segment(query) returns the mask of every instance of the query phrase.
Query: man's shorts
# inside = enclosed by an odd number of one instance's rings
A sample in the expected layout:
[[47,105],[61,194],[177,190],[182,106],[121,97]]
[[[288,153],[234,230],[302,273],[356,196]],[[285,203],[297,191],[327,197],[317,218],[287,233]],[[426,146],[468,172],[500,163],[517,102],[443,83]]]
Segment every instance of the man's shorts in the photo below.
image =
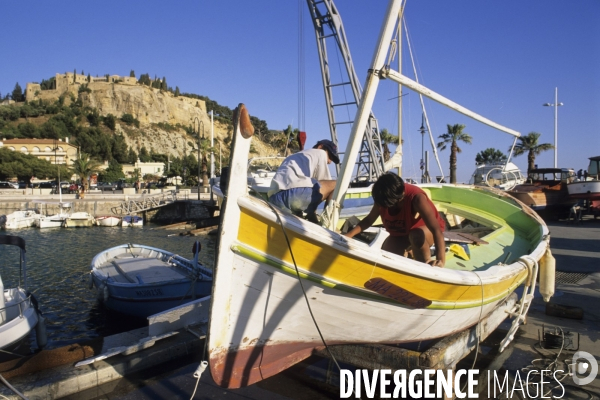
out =
[[319,204],[322,202],[323,198],[320,192],[320,185],[316,183],[311,187],[303,187],[284,190],[278,192],[269,197],[269,202],[274,205],[286,210],[291,211],[291,213],[301,216],[303,211],[310,214],[315,212]]

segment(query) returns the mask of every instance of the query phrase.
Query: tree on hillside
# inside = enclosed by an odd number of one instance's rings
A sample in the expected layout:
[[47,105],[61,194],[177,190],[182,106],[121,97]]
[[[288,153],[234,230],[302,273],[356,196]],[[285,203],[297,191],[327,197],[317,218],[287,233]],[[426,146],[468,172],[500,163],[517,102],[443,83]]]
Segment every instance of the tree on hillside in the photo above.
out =
[[465,125],[461,124],[457,124],[453,125],[447,124],[447,133],[439,136],[439,138],[443,140],[436,145],[440,150],[444,150],[448,144],[450,147],[450,183],[456,183],[457,154],[463,151],[458,147],[458,142],[461,141],[471,145],[472,137],[464,131]]
[[553,145],[548,143],[540,144],[539,141],[541,134],[536,132],[531,132],[524,136],[518,137],[518,142],[514,148],[514,153],[515,157],[523,154],[527,153],[528,159],[528,173],[535,168],[535,159],[537,155],[541,154],[541,152],[549,150],[554,149]]
[[174,96],[177,97],[180,95],[180,90],[178,86],[177,85],[174,93]]
[[152,162],[152,158],[145,146],[142,146],[139,153],[139,158],[141,162]]
[[99,180],[105,182],[115,182],[121,179],[125,179],[125,174],[123,173],[123,169],[120,163],[113,159],[109,163],[108,168],[99,174]]
[[19,102],[23,101],[23,91],[21,87],[18,82],[17,82],[12,92],[12,98],[15,102]]
[[88,178],[93,174],[99,172],[101,164],[99,161],[90,158],[88,154],[84,153],[80,153],[79,158],[75,159],[73,163],[73,171],[81,180],[83,186],[86,191],[89,187]]
[[77,72],[76,74],[76,69],[74,69],[73,74],[74,75],[73,80],[74,85],[76,82],[76,76]]
[[59,167],[61,170],[61,175],[66,176],[67,169],[63,166],[57,167],[49,162],[32,155],[22,153],[18,151],[13,151],[7,148],[0,148],[0,180],[8,180],[17,177],[18,180],[30,183],[31,177],[46,178],[56,178]]
[[505,163],[507,160],[507,156],[499,150],[492,148],[487,148],[477,154],[475,160],[477,165],[482,164],[494,164]]
[[133,77],[135,78],[135,73],[133,69],[130,71],[130,75],[128,76]]

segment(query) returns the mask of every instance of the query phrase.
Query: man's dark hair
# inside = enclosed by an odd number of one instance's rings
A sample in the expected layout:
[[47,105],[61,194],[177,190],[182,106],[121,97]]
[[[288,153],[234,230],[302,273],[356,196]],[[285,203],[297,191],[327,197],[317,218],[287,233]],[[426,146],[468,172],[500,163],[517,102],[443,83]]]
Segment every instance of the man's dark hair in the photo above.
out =
[[389,172],[380,176],[373,186],[372,191],[372,196],[375,203],[379,206],[389,208],[395,206],[398,201],[403,197],[405,189],[404,181],[397,175]]

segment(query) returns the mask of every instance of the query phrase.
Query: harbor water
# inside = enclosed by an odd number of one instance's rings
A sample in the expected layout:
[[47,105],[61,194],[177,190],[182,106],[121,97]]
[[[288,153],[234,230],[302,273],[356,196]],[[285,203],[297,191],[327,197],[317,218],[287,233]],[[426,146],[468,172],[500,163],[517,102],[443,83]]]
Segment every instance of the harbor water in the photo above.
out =
[[[27,278],[27,289],[33,293],[46,320],[48,343],[46,348],[50,349],[118,333],[145,326],[148,321],[129,317],[107,310],[97,298],[96,289],[90,289],[89,278],[91,260],[98,253],[108,248],[127,243],[143,244],[163,249],[190,259],[193,258],[192,247],[196,239],[202,243],[200,262],[212,269],[214,260],[214,236],[207,235],[195,236],[179,236],[180,230],[170,230],[156,229],[157,225],[147,225],[142,228],[120,227],[101,227],[38,229],[32,228],[14,231],[4,231],[0,233],[23,237],[26,242]],[[0,251],[0,273],[5,287],[16,287],[19,272],[19,261],[18,248],[14,246],[1,246]],[[33,332],[28,340],[17,351],[23,355],[36,349],[35,334]]]

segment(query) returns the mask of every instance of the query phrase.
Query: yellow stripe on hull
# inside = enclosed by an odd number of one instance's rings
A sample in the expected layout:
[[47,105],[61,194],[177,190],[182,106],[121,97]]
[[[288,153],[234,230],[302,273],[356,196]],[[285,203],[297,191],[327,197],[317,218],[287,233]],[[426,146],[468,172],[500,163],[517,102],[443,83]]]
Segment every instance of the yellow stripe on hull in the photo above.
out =
[[[298,268],[315,276],[320,276],[326,281],[334,282],[341,285],[363,289],[365,282],[372,278],[382,278],[415,294],[433,301],[432,308],[461,308],[481,305],[482,297],[484,305],[508,295],[525,280],[527,273],[526,268],[501,282],[483,285],[483,297],[481,285],[458,285],[454,283],[447,283],[405,273],[383,265],[377,265],[364,259],[324,246],[320,242],[287,229],[286,232],[290,241]],[[293,261],[280,225],[256,214],[242,207],[238,236],[238,241],[244,246],[293,266]],[[424,265],[423,268],[432,268]]]

